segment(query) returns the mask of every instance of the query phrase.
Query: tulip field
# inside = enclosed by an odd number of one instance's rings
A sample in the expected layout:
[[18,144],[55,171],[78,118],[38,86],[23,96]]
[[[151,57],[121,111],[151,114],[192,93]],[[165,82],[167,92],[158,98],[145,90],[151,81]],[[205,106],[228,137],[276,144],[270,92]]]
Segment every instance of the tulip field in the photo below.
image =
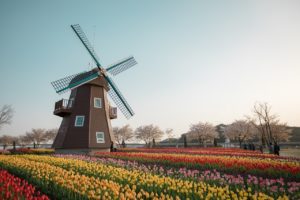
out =
[[17,200],[21,199],[32,200],[49,200],[49,198],[45,195],[41,195],[40,192],[36,191],[35,187],[30,184],[25,180],[21,180],[21,179],[9,173],[5,170],[0,170],[0,195],[1,199],[12,199]]
[[0,199],[105,199],[215,199],[300,199],[300,160],[296,158],[281,157],[268,154],[261,154],[260,152],[237,149],[211,148],[188,148],[184,149],[170,148],[153,149],[141,148],[131,149],[127,148],[117,152],[107,153],[98,152],[95,156],[81,155],[67,155],[49,154],[48,150],[46,154],[14,154],[0,155]]

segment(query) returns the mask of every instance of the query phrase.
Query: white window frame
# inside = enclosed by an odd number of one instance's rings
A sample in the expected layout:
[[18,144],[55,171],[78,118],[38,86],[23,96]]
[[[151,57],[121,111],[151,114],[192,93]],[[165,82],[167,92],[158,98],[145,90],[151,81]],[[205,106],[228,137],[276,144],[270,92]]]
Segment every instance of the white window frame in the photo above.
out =
[[[84,126],[85,116],[83,115],[77,115],[75,121],[75,125],[74,123],[75,127],[83,127]],[[78,120],[79,118],[83,118],[82,123],[83,124],[78,124]]]
[[[96,132],[96,143],[105,143],[105,137],[104,132]],[[98,135],[99,135],[102,134],[103,136],[103,140],[98,140]]]
[[[102,99],[97,97],[94,97],[94,108],[102,108]],[[97,106],[96,102],[97,102],[98,99],[100,103],[100,106]]]

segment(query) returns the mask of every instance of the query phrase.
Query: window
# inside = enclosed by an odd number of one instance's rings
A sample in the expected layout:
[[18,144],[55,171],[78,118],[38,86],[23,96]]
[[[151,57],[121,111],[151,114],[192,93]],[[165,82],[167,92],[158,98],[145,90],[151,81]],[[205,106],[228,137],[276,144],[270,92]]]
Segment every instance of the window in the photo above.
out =
[[105,143],[104,134],[104,132],[96,132],[96,139],[97,143]]
[[102,103],[101,98],[96,98],[95,96],[94,101],[94,107],[97,108],[102,108]]
[[83,127],[84,123],[84,120],[85,116],[76,116],[75,123],[75,127]]

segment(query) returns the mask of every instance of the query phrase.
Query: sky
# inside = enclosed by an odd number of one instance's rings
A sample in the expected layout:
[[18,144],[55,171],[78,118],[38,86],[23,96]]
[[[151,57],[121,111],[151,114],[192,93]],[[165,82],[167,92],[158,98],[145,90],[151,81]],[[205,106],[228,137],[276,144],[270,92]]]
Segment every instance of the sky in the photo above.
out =
[[177,136],[188,131],[190,125],[199,122],[209,122],[215,125],[222,123],[227,124],[251,114],[253,106],[256,102],[268,102],[272,107],[272,113],[277,114],[282,122],[286,122],[291,126],[300,126],[300,11],[300,1],[255,0],[251,1],[228,0],[198,1],[158,1],[141,1],[135,0],[121,1],[60,1],[56,0],[42,1],[0,0],[0,106],[10,104],[14,109],[14,116],[11,124],[5,126],[0,130],[0,134],[20,135],[34,128],[58,128],[62,118],[53,115],[54,103],[62,98],[68,98],[69,93],[62,95],[57,95],[51,85],[52,81],[96,67],[91,58],[70,27],[71,24],[79,24],[93,45],[102,65],[106,66],[128,56],[133,55],[139,64],[112,78],[116,83],[136,114],[128,120],[119,112],[118,118],[112,121],[113,127],[129,124],[134,128],[143,125],[151,124],[158,125],[161,129],[172,128]]

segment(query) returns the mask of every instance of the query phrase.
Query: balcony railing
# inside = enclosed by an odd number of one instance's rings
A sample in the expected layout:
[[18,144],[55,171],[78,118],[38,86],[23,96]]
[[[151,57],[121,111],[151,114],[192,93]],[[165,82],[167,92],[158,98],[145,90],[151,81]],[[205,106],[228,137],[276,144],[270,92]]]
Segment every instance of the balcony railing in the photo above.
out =
[[66,99],[61,99],[61,100],[56,102],[55,105],[54,114],[60,116],[64,116],[68,114],[70,114],[71,110],[71,109],[73,106],[74,100]]

